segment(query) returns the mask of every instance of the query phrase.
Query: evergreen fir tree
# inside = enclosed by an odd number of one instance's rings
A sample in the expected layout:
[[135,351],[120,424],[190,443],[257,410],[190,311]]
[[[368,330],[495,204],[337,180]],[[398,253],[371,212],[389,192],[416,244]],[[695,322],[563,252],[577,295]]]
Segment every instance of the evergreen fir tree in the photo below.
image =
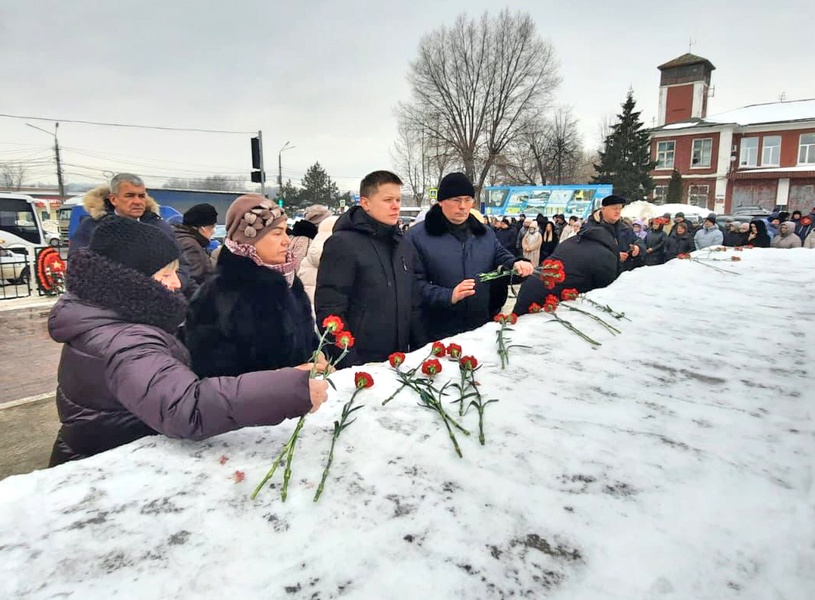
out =
[[310,167],[309,167],[301,181],[303,189],[299,192],[298,199],[298,203],[302,206],[313,204],[322,204],[330,206],[336,206],[340,195],[337,185],[323,168],[318,161]]
[[595,165],[596,174],[593,178],[593,183],[612,183],[614,193],[634,201],[643,199],[653,190],[654,184],[649,172],[657,165],[650,157],[650,137],[639,118],[640,112],[634,110],[636,103],[630,90],[626,100],[622,105],[623,110],[605,141],[605,147],[600,153],[600,163]]
[[666,203],[671,204],[680,203],[682,195],[682,181],[680,173],[676,170],[674,170],[668,185],[666,197]]

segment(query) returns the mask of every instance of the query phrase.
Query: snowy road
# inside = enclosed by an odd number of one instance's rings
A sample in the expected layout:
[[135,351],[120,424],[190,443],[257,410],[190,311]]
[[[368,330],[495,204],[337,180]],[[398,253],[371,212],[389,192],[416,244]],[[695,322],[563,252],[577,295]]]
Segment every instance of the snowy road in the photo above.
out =
[[[740,263],[711,263],[740,274],[731,276],[686,260],[633,272],[590,296],[624,313],[632,320],[613,322],[623,333],[616,337],[585,317],[561,309],[562,315],[603,344],[596,350],[543,314],[522,316],[511,341],[531,347],[511,349],[509,368],[501,372],[495,346],[494,323],[455,339],[485,365],[478,373],[482,394],[501,400],[486,409],[486,447],[460,434],[463,458],[457,457],[441,424],[405,391],[384,408],[379,403],[397,388],[387,365],[369,366],[377,385],[357,396],[365,407],[340,439],[325,493],[317,505],[311,501],[330,442],[330,427],[353,388],[352,371],[336,373],[330,403],[307,420],[296,454],[288,503],[282,504],[275,489],[265,489],[255,502],[248,497],[295,424],[230,433],[200,444],[151,437],[86,461],[0,481],[0,598],[310,598],[411,598],[704,599],[807,600],[815,597],[815,494],[813,486],[815,375],[815,251],[753,250],[740,252]],[[453,363],[445,363],[443,377],[457,377]],[[463,420],[473,430],[477,422],[473,412]],[[407,357],[411,367],[424,356],[423,352]],[[246,473],[245,482],[233,481],[236,470]]]

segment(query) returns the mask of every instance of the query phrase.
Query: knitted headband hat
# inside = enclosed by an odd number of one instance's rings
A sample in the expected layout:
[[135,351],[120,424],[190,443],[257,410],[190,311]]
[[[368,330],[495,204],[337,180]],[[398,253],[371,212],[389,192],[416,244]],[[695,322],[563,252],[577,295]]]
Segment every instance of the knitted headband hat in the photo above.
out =
[[110,216],[102,219],[92,236],[89,245],[90,250],[124,266],[151,277],[160,270],[179,258],[179,250],[174,240],[155,226],[141,223],[134,219],[116,216]]
[[286,222],[287,217],[284,211],[269,200],[258,194],[247,194],[239,197],[231,204],[226,214],[225,224],[227,231],[227,239],[243,244],[254,245],[267,233],[282,223]]
[[309,222],[315,225],[319,225],[324,219],[331,215],[329,209],[323,205],[312,205],[305,209],[304,214],[304,219]]

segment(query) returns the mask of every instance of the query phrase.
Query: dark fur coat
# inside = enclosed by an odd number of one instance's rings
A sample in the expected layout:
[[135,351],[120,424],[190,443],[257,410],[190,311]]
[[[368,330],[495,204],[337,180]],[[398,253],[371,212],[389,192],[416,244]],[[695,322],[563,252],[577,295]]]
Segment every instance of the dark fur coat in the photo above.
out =
[[203,284],[190,303],[185,326],[184,338],[191,355],[193,370],[201,377],[236,375],[250,372],[294,366],[308,362],[318,344],[309,300],[299,279],[289,288],[283,275],[267,268],[256,265],[252,260],[234,255],[224,246],[220,252],[216,273]]

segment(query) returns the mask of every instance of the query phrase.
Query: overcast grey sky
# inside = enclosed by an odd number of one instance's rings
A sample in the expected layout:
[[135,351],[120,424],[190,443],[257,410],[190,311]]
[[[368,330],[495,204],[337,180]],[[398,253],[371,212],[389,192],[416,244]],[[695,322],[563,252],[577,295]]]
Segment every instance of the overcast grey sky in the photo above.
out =
[[[572,106],[586,144],[596,146],[601,118],[617,111],[630,85],[648,126],[656,112],[659,76],[656,66],[688,51],[689,38],[696,40],[691,52],[709,59],[715,66],[709,115],[753,103],[777,101],[783,91],[787,100],[815,97],[812,41],[804,26],[815,22],[815,3],[804,0],[735,3],[723,1],[659,3],[643,0],[626,2],[554,1],[417,0],[398,2],[363,0],[232,0],[0,0],[0,113],[113,122],[250,131],[263,130],[268,176],[276,175],[278,151],[288,139],[295,148],[283,153],[284,178],[298,179],[318,159],[342,189],[353,189],[368,171],[393,165],[390,153],[395,134],[394,106],[409,95],[405,77],[422,34],[453,21],[461,11],[473,15],[506,7],[531,13],[542,37],[552,42],[559,58],[562,83],[556,93],[556,102]],[[242,174],[249,168],[249,136],[198,134],[107,128],[64,123],[59,128],[68,182],[104,180],[103,171],[128,170],[148,176],[196,177],[209,173]],[[0,160],[39,160],[31,179],[53,182],[48,136],[15,120],[0,118]],[[31,122],[47,130],[49,123]]]

